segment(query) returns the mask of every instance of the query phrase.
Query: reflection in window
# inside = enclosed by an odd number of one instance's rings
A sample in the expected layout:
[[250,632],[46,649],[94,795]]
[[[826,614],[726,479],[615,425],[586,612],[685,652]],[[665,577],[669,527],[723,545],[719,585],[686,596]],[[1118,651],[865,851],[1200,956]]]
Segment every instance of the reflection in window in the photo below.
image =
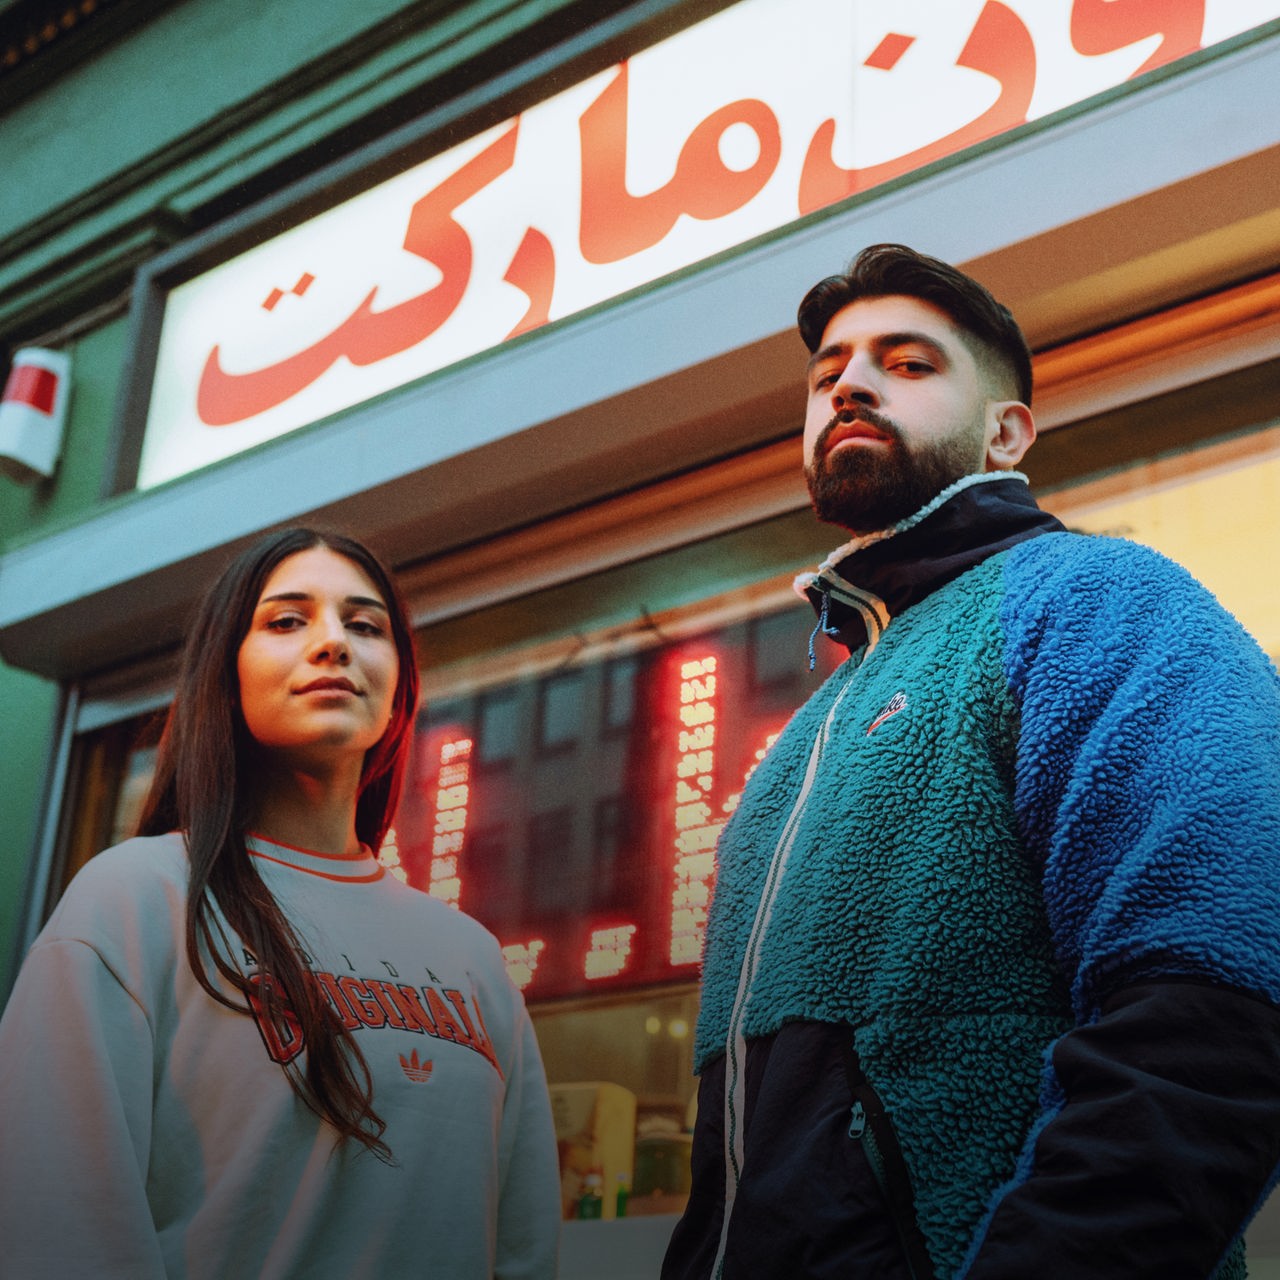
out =
[[[701,635],[664,642],[650,629],[634,651],[593,661],[579,653],[572,668],[525,675],[469,698],[437,699],[418,726],[417,779],[397,818],[401,863],[411,869],[429,863],[432,840],[457,861],[440,869],[457,877],[457,904],[492,930],[503,944],[530,1001],[695,978],[718,836],[750,771],[792,711],[845,655],[834,644],[821,646],[819,671],[809,672],[806,653],[812,615],[796,601],[765,625],[747,619]],[[466,821],[438,811],[444,773],[443,755],[474,738],[477,763],[501,762],[502,768],[475,768],[467,778]],[[769,653],[768,680],[760,682],[760,654]]]
[[508,826],[502,823],[480,828],[469,835],[465,851],[465,861],[469,898],[485,904],[487,912],[496,915],[518,912],[522,888],[520,859],[511,857],[511,840]]
[[606,664],[603,673],[603,691],[602,708],[603,730],[606,735],[624,732],[633,722],[635,702],[635,682],[638,664],[636,659],[628,657],[616,659]]
[[629,810],[621,796],[607,796],[596,801],[594,812],[592,843],[592,878],[595,884],[596,897],[603,902],[613,899],[620,891],[625,894],[627,887],[619,881],[626,871],[623,859],[628,837],[626,826]]
[[521,723],[519,695],[515,690],[507,689],[485,694],[481,700],[477,738],[478,742],[477,759],[482,766],[506,763],[515,758],[518,752]]
[[577,745],[582,735],[583,703],[585,681],[582,671],[571,671],[549,677],[542,681],[540,688],[538,723],[538,747],[544,751],[556,751]]
[[615,862],[622,846],[624,835],[625,808],[620,796],[609,796],[598,800],[595,807],[593,845],[593,853],[596,860],[606,866]]
[[567,806],[533,815],[528,824],[527,847],[531,873],[531,897],[534,910],[553,909],[559,904],[564,905],[567,897],[572,902],[578,879],[574,843],[574,810]]
[[805,651],[797,646],[807,646],[808,629],[813,625],[811,616],[801,612],[789,610],[766,615],[752,620],[750,624],[749,658],[751,687],[756,692],[788,686],[794,681],[798,654]]

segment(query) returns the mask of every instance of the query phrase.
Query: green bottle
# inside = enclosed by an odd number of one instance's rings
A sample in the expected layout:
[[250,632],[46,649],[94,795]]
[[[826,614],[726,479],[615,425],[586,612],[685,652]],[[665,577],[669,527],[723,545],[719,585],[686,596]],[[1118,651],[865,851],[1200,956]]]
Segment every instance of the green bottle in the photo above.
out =
[[583,1190],[578,1202],[577,1217],[582,1220],[601,1219],[603,1211],[602,1176],[599,1172],[592,1172],[584,1177]]

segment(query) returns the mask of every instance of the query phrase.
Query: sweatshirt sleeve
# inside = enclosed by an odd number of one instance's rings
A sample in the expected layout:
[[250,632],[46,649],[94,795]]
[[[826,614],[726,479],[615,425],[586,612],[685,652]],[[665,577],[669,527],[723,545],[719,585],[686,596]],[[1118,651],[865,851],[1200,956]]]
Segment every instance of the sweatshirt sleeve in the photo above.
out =
[[91,946],[81,941],[61,939],[38,942],[23,965],[0,1025],[0,1231],[5,1265],[16,1276],[71,1276],[87,1280],[162,1280],[164,1268],[146,1194],[154,1067],[152,1032],[144,1011]]
[[970,1280],[1025,1277],[1050,1263],[1060,1280],[1105,1274],[1201,1279],[1213,1275],[1276,1180],[1280,1143],[1280,699],[1275,671],[1256,645],[1203,588],[1171,562],[1130,544],[1054,537],[1030,546],[1008,584],[1006,671],[1021,714],[1015,800],[1026,843],[1039,864],[1057,960],[1069,982],[1077,1027],[1049,1047],[1040,1107],[1013,1180],[998,1192],[960,1273]]
[[557,1151],[546,1080],[531,1021],[517,993],[512,992],[518,1004],[513,1064],[509,1073],[503,1114],[501,1148],[506,1156],[500,1193],[495,1272],[495,1280],[550,1280],[556,1273],[559,1238],[560,1203]]

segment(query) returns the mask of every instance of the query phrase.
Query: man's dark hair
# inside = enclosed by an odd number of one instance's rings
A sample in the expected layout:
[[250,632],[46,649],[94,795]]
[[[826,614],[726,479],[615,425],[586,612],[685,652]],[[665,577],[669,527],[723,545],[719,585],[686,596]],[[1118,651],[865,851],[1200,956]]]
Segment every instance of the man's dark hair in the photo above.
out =
[[986,288],[951,265],[896,243],[870,245],[859,253],[843,274],[830,276],[814,285],[801,302],[797,318],[800,335],[811,353],[817,351],[828,323],[837,312],[857,300],[889,296],[908,296],[938,306],[978,347],[976,354],[986,370],[1017,388],[1017,399],[1030,406],[1032,391],[1031,354],[1025,339],[1011,312],[994,298]]

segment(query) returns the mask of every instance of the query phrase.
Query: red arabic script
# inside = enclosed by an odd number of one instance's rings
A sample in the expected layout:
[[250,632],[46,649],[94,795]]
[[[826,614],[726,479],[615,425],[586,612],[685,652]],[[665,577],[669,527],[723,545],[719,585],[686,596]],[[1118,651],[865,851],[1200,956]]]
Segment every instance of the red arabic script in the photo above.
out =
[[1109,53],[1156,34],[1161,34],[1161,42],[1150,56],[1132,75],[1137,75],[1198,50],[1202,41],[1205,10],[1204,0],[1074,0],[1070,23],[1070,39],[1077,52],[1091,56]]
[[[759,99],[741,99],[718,109],[697,125],[681,148],[674,175],[665,186],[645,195],[632,195],[626,187],[627,143],[628,65],[623,63],[616,76],[580,117],[582,185],[579,237],[583,258],[594,265],[619,261],[658,244],[670,231],[682,213],[703,221],[722,217],[745,205],[761,191],[775,170],[781,154],[781,131],[773,110]],[[719,158],[721,136],[733,125],[745,125],[755,133],[760,153],[748,169],[732,170]]]
[[505,337],[509,339],[546,323],[554,290],[555,272],[554,248],[549,238],[536,228],[528,228],[503,278],[529,298],[529,306],[521,320]]
[[1025,122],[1036,79],[1036,51],[1031,35],[1017,14],[997,0],[986,3],[955,65],[987,74],[1000,82],[1002,91],[994,104],[979,117],[938,140],[894,159],[862,168],[845,169],[832,159],[837,121],[829,118],[818,128],[807,151],[801,175],[798,204],[801,216],[884,182]]
[[241,374],[222,368],[219,344],[211,348],[197,387],[196,408],[201,421],[212,427],[239,422],[281,404],[311,384],[343,356],[356,366],[367,366],[415,346],[437,331],[456,309],[470,282],[473,253],[470,237],[453,216],[457,208],[513,166],[515,156],[518,121],[501,136],[413,206],[402,247],[438,268],[444,277],[439,284],[415,297],[377,312],[374,307],[379,287],[374,287],[339,327],[306,349],[265,368]]

